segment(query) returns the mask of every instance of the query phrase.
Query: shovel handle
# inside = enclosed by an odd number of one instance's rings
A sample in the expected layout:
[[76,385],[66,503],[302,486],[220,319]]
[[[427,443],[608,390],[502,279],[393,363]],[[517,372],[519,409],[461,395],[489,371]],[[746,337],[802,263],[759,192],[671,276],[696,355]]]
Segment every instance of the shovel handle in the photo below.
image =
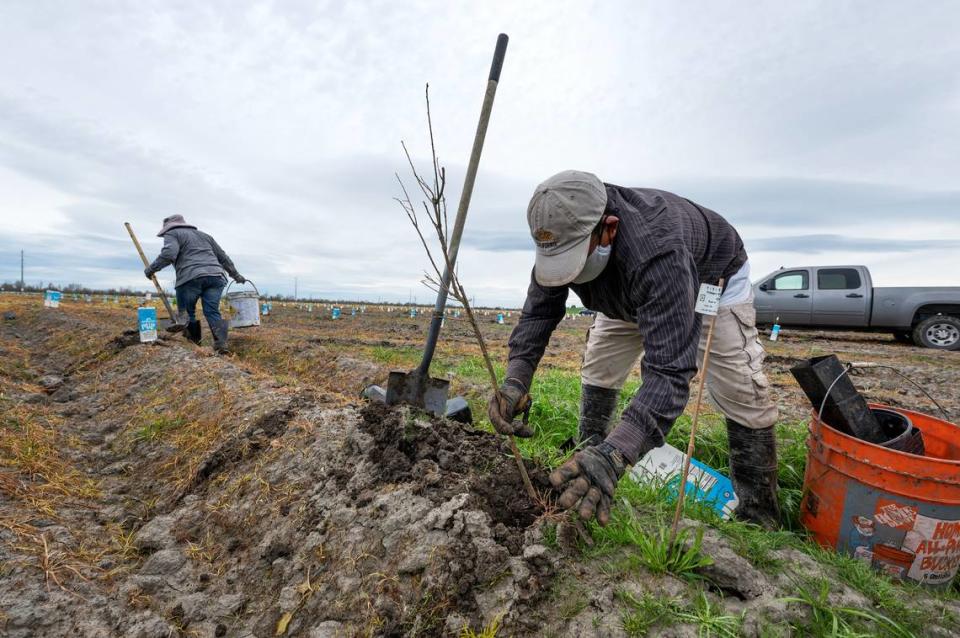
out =
[[500,74],[502,69],[509,37],[505,34],[501,33],[498,37],[488,79],[488,81],[499,82]]
[[[169,302],[156,276],[152,274],[151,278],[172,322],[176,323],[176,318]],[[124,224],[128,232],[143,263],[145,268],[148,268],[150,264],[129,222],[125,222]]]
[[475,135],[453,228],[449,236],[445,257],[444,271],[442,275],[434,310],[421,363],[417,369],[422,375],[427,375],[437,343],[442,323],[448,294],[451,284],[467,213],[471,199],[482,150],[508,42],[508,36],[500,33],[497,42]]

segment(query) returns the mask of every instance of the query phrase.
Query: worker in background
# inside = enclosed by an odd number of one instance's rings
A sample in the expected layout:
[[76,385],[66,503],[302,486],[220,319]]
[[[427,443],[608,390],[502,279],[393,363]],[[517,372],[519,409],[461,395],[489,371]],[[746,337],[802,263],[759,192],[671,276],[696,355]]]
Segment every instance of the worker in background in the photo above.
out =
[[[562,508],[577,508],[582,518],[607,523],[614,490],[625,469],[665,442],[665,437],[688,402],[690,381],[702,360],[706,337],[694,308],[700,283],[725,282],[715,326],[707,383],[712,398],[725,417],[729,440],[731,481],[740,500],[735,516],[771,528],[779,523],[774,425],[779,412],[768,396],[768,382],[761,368],[764,352],[757,334],[747,255],[737,231],[718,214],[677,195],[660,190],[622,187],[604,183],[592,173],[565,170],[537,186],[526,213],[536,248],[536,260],[521,317],[510,338],[507,377],[498,394],[490,399],[488,414],[498,432],[529,437],[534,431],[513,419],[526,405],[531,381],[553,331],[565,315],[569,290],[576,292],[586,308],[599,312],[588,334],[583,364],[579,442],[583,447],[549,477],[554,486],[563,491],[559,503]],[[610,428],[621,388],[641,353],[642,384],[614,428]]]
[[185,331],[186,338],[199,345],[201,338],[201,326],[195,315],[197,301],[200,301],[214,340],[214,350],[219,353],[227,353],[228,322],[222,318],[219,309],[220,298],[227,280],[224,271],[238,283],[245,283],[246,279],[238,273],[232,261],[211,236],[188,224],[181,215],[173,215],[164,219],[158,236],[164,238],[164,245],[158,257],[143,271],[148,279],[168,265],[173,264],[176,272],[175,284],[178,313],[177,321],[168,329],[172,332]]

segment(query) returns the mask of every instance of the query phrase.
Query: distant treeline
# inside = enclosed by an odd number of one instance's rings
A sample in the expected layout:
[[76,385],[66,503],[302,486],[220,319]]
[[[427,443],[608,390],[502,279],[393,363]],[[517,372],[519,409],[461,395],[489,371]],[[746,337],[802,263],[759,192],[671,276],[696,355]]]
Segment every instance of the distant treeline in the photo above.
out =
[[87,294],[101,294],[132,296],[141,296],[147,291],[143,290],[138,290],[128,287],[102,289],[104,288],[92,288],[76,283],[72,283],[65,286],[61,286],[52,282],[45,284],[42,281],[35,284],[26,284],[22,286],[19,281],[15,282],[3,282],[0,286],[0,291],[7,292],[18,292],[41,293],[46,290],[57,290],[68,293]]
[[[129,287],[93,288],[77,283],[72,283],[64,286],[51,282],[47,284],[38,282],[34,284],[27,284],[22,287],[23,292],[30,293],[42,293],[46,290],[58,290],[65,293],[76,294],[134,296],[143,296],[147,293],[157,294],[154,288],[133,289]],[[430,306],[434,304],[418,304],[413,302],[371,301],[346,300],[300,296],[296,299],[291,295],[279,295],[261,294],[261,299],[269,301],[306,303],[331,304],[347,307],[366,305],[380,305],[398,307],[419,307]],[[21,288],[20,281],[0,283],[0,292],[19,292]],[[459,303],[448,303],[449,308],[460,308]],[[173,297],[174,293],[170,291],[164,291],[168,296]],[[494,309],[505,309],[498,306]]]

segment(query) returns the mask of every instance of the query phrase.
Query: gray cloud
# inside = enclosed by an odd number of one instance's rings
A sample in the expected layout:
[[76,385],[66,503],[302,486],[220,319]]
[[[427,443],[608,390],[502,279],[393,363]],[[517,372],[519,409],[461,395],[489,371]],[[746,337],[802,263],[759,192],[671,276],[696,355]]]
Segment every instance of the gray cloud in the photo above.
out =
[[92,284],[142,285],[139,265],[120,223],[132,221],[151,256],[160,248],[154,230],[161,216],[178,211],[217,237],[245,273],[270,290],[288,291],[297,276],[302,290],[382,294],[404,299],[418,284],[424,263],[416,237],[393,198],[400,194],[393,173],[409,178],[399,139],[406,139],[421,166],[427,152],[422,84],[431,81],[437,145],[448,168],[451,216],[456,207],[494,37],[502,29],[512,37],[464,238],[463,273],[470,288],[490,301],[520,303],[532,253],[523,213],[534,184],[565,167],[592,170],[609,182],[671,189],[719,212],[741,228],[759,269],[783,252],[857,254],[909,252],[918,272],[927,274],[960,235],[960,130],[955,126],[960,60],[953,26],[960,11],[955,3],[934,1],[917,8],[890,1],[686,5],[570,2],[395,5],[300,1],[270,4],[222,0],[198,4],[79,5],[38,0],[0,4],[0,185],[2,214],[17,223],[0,225],[0,277],[6,279],[20,247],[26,247],[38,273],[58,281],[79,277]]
[[826,234],[755,238],[745,240],[748,250],[752,253],[759,252],[796,253],[812,255],[831,252],[860,253],[914,253],[935,250],[952,250],[960,248],[960,239],[934,239],[922,240],[888,239],[865,237],[855,237]]
[[519,232],[505,232],[493,230],[483,230],[472,233],[464,239],[464,243],[480,250],[491,252],[502,252],[521,251],[532,252],[534,248],[533,241],[525,228]]
[[895,223],[954,222],[960,220],[960,190],[929,190],[892,185],[821,179],[780,178],[696,179],[665,180],[674,189],[688,197],[722,214],[734,223],[823,229],[854,223],[858,220]]

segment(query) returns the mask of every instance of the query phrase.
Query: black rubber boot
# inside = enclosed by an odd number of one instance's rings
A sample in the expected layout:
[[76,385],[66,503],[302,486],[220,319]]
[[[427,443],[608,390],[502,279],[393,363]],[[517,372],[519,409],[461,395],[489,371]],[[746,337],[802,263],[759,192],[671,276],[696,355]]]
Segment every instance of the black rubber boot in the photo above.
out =
[[780,514],[777,496],[777,481],[778,471],[775,435],[773,426],[760,429],[748,428],[728,418],[726,421],[729,441],[730,475],[734,490],[739,499],[739,503],[733,515],[740,520],[757,524],[767,529],[777,529],[780,524]]
[[201,343],[201,323],[195,320],[189,322],[186,327],[185,336],[188,340],[198,345]]
[[581,405],[579,425],[579,445],[584,446],[597,445],[605,439],[610,427],[610,423],[616,409],[619,390],[599,387],[586,384],[582,384],[581,391]]
[[228,330],[229,324],[227,320],[209,321],[214,340],[213,348],[216,353],[225,354],[229,353],[228,344]]

